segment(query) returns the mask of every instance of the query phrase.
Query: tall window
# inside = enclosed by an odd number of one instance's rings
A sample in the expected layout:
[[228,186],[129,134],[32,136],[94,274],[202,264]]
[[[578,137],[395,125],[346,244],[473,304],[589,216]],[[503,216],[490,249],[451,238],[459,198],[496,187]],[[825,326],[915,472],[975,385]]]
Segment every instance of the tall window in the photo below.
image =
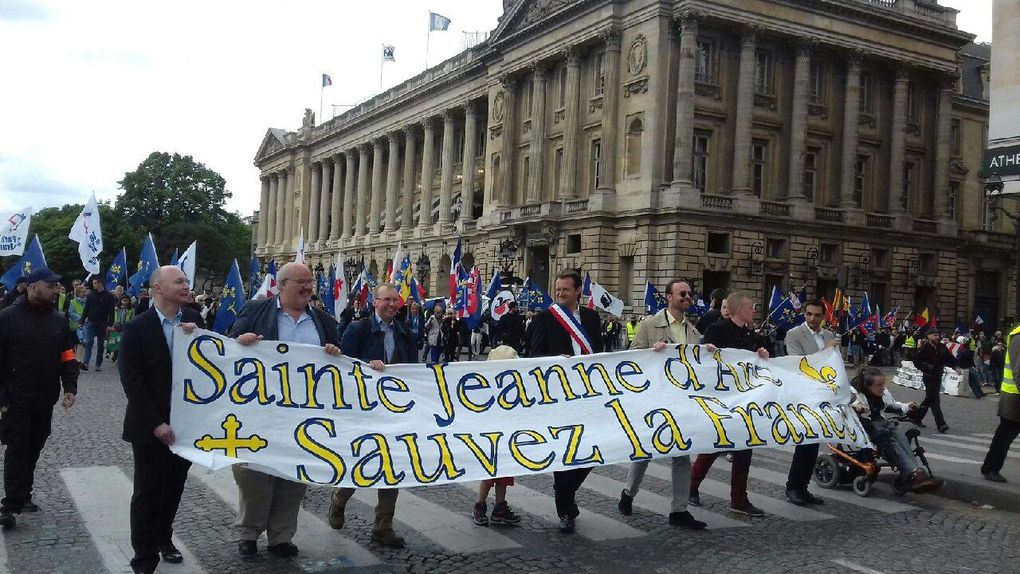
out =
[[959,193],[961,185],[959,181],[950,181],[949,194],[947,201],[948,216],[951,221],[955,221],[957,218]]
[[562,147],[556,149],[555,153],[554,170],[554,183],[553,198],[560,192],[562,182],[563,162],[563,154],[564,152]]
[[605,56],[604,52],[598,52],[594,55],[592,85],[593,97],[603,95],[605,88]]
[[752,191],[756,196],[762,197],[767,185],[767,167],[768,141],[764,140],[754,140],[752,144]]
[[774,83],[773,76],[774,70],[773,55],[771,51],[767,50],[757,50],[755,54],[756,71],[755,72],[755,93],[763,95],[772,95],[774,92]]
[[524,97],[522,100],[522,118],[529,119],[532,115],[532,108],[534,85],[533,80],[529,79],[523,91]]
[[866,114],[875,114],[875,92],[874,78],[871,72],[867,71],[862,71],[860,75],[860,85],[859,108],[860,112]]
[[629,124],[626,136],[626,173],[628,177],[639,176],[641,172],[642,154],[643,121],[639,118],[634,118]]
[[697,41],[697,46],[695,66],[695,81],[704,83],[716,84],[716,49],[715,44],[712,40],[700,38]]
[[914,81],[909,81],[907,90],[908,94],[907,99],[907,120],[914,122],[918,121],[920,114],[920,91]]
[[901,205],[904,210],[909,210],[909,198],[911,194],[915,179],[915,175],[916,163],[909,161],[904,163],[903,176],[903,183],[901,193]]
[[817,191],[818,150],[814,149],[810,149],[805,153],[804,164],[803,189],[804,194],[809,201],[813,201],[816,195]]
[[521,188],[521,196],[525,198],[530,185],[530,156],[525,155],[522,164],[522,171],[520,179],[522,183]]
[[961,120],[954,117],[951,121],[951,135],[950,139],[952,155],[957,157],[960,156],[962,145],[961,139],[962,133],[961,124]]
[[863,206],[863,199],[866,191],[868,180],[869,157],[865,156],[858,156],[855,163],[854,196],[855,203],[859,206]]
[[600,139],[594,139],[591,144],[590,165],[590,180],[592,183],[592,191],[593,191],[599,188],[601,183],[601,162],[602,148]]
[[825,64],[822,62],[812,61],[810,66],[809,85],[809,101],[813,104],[824,105],[826,101],[827,77]]
[[710,162],[710,153],[711,135],[707,133],[695,133],[693,145],[692,177],[693,187],[702,193],[706,193]]
[[567,66],[563,66],[559,68],[558,79],[558,106],[561,108],[565,107],[565,98],[567,86]]

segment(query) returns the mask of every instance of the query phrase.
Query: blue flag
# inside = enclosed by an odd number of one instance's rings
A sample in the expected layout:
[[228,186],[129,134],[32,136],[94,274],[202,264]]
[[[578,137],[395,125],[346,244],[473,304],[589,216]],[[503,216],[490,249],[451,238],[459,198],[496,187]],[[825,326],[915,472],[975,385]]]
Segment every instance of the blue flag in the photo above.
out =
[[488,284],[485,295],[490,301],[494,298],[499,291],[501,287],[501,275],[499,271],[495,270],[489,284]]
[[551,306],[553,302],[549,295],[543,290],[529,277],[522,286],[521,290],[518,296],[518,304],[525,309],[530,310],[544,310]]
[[327,273],[324,288],[320,289],[320,297],[323,302],[325,310],[332,316],[336,316],[335,312],[336,304],[334,287],[336,279],[336,270],[335,265],[331,264]]
[[16,289],[18,279],[31,273],[33,269],[47,267],[47,265],[40,242],[36,234],[32,241],[18,260],[0,279],[1,282],[10,290]]
[[133,296],[137,295],[142,287],[148,282],[153,271],[160,266],[153,241],[150,232],[144,240],[136,273],[129,277],[128,281],[130,285],[128,293]]
[[689,318],[701,318],[709,310],[709,306],[705,303],[705,299],[703,296],[699,295],[688,310],[687,314]]
[[242,281],[237,260],[234,259],[221,294],[220,307],[216,315],[213,330],[224,335],[230,329],[236,320],[239,313],[246,300],[243,281]]
[[434,12],[430,12],[429,27],[429,31],[447,31],[452,20]]
[[648,314],[654,314],[665,308],[667,306],[664,296],[652,285],[650,281],[646,281],[646,287],[644,301]]
[[179,251],[176,247],[175,250],[171,257],[169,265],[178,266],[179,260]]
[[261,287],[261,281],[260,276],[261,266],[257,257],[252,257],[250,264],[249,277],[249,292],[255,292]]
[[107,290],[112,291],[119,285],[123,284],[126,277],[127,264],[126,257],[126,249],[122,247],[121,251],[115,258],[107,272],[105,281]]

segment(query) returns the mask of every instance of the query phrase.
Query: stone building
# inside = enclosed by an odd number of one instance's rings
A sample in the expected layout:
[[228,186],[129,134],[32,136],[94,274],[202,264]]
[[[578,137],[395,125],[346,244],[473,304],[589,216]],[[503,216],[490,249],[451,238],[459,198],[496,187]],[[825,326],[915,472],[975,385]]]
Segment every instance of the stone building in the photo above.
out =
[[866,291],[884,309],[933,309],[942,321],[971,320],[979,310],[990,321],[1009,315],[1011,233],[989,215],[978,174],[988,127],[988,48],[956,27],[956,11],[925,0],[504,0],[504,13],[488,40],[318,126],[309,115],[298,132],[269,129],[256,156],[262,184],[255,253],[264,258],[289,258],[303,228],[310,263],[365,256],[375,270],[385,269],[399,242],[430,262],[425,282],[431,294],[446,295],[450,251],[461,236],[468,262],[478,264],[486,277],[497,267],[547,286],[560,268],[582,268],[640,313],[646,279],[660,286],[674,275],[690,278],[698,291],[721,287],[751,291],[763,301],[775,284],[826,296],[839,287],[856,299]]

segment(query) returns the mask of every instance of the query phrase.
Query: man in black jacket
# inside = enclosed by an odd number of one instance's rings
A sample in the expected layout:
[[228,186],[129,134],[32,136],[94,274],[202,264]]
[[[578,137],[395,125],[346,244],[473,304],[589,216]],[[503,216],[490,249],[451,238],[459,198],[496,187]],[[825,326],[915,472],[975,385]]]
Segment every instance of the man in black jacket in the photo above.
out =
[[15,515],[23,511],[35,511],[39,509],[31,500],[35,468],[42,449],[50,433],[53,406],[59,399],[62,384],[64,408],[69,408],[74,404],[77,388],[78,367],[74,354],[74,341],[66,320],[54,308],[60,277],[45,268],[40,268],[27,275],[25,296],[18,299],[0,314],[0,413],[0,438],[6,446],[4,457],[4,497],[0,503],[0,526],[6,529],[15,527]]
[[[764,345],[763,338],[752,330],[755,312],[755,305],[751,297],[744,293],[735,292],[726,299],[729,318],[715,323],[709,327],[702,340],[703,343],[712,344],[721,349],[740,349],[756,352],[760,358],[769,358],[769,354]],[[731,511],[756,517],[764,516],[764,512],[750,503],[747,494],[747,484],[752,454],[752,449],[734,451],[731,470]],[[692,469],[690,504],[700,506],[699,486],[706,476],[713,463],[720,453],[714,453],[698,455]]]
[[523,350],[523,342],[525,330],[525,326],[524,317],[519,313],[517,302],[510,302],[508,305],[508,311],[498,322],[499,339],[502,344],[512,347],[520,354]]
[[[416,339],[404,321],[395,319],[401,302],[394,284],[382,283],[375,288],[373,301],[374,313],[368,318],[355,321],[344,332],[341,348],[345,356],[367,362],[371,369],[382,372],[388,364],[418,363]],[[387,546],[399,548],[404,546],[404,539],[395,533],[392,526],[399,489],[378,489],[378,500],[375,512],[375,520],[371,536],[373,540]],[[345,506],[356,490],[347,487],[334,490],[329,511],[329,525],[335,529],[342,529],[345,523]]]
[[112,329],[114,310],[117,304],[116,298],[106,290],[104,282],[98,275],[92,278],[92,291],[87,295],[83,312],[83,319],[85,338],[85,354],[81,369],[87,371],[91,360],[94,341],[98,340],[96,360],[96,371],[100,371],[104,357],[106,336]]
[[719,321],[722,317],[721,309],[723,301],[726,297],[726,291],[720,288],[716,288],[710,293],[711,303],[711,308],[703,314],[694,327],[701,333],[707,333],[708,328],[713,324]]
[[[557,277],[554,286],[555,305],[535,316],[529,328],[529,357],[570,356],[603,352],[603,347],[600,332],[600,320],[597,312],[579,305],[582,288],[581,276],[576,270],[562,271]],[[556,510],[560,520],[559,529],[564,534],[573,533],[575,526],[575,519],[579,514],[575,498],[576,492],[590,472],[592,467],[586,467],[554,472],[554,487]]]
[[926,333],[926,339],[921,343],[914,361],[915,366],[922,372],[922,380],[925,387],[925,398],[922,402],[920,408],[911,413],[911,419],[919,426],[923,426],[923,419],[930,408],[936,423],[937,429],[940,433],[945,433],[949,428],[942,411],[940,402],[941,386],[945,366],[955,366],[956,361],[946,346],[941,341],[939,332],[934,329],[928,329]]
[[131,443],[134,461],[134,489],[130,510],[131,543],[135,554],[130,563],[135,572],[153,573],[161,558],[170,563],[180,563],[184,558],[172,542],[172,528],[191,463],[171,452],[169,448],[176,440],[170,424],[170,403],[172,380],[172,342],[179,326],[189,332],[202,318],[192,310],[183,308],[189,289],[187,277],[177,266],[158,267],[152,274],[150,280],[154,303],[152,307],[124,325],[117,364],[127,400],[122,439]]

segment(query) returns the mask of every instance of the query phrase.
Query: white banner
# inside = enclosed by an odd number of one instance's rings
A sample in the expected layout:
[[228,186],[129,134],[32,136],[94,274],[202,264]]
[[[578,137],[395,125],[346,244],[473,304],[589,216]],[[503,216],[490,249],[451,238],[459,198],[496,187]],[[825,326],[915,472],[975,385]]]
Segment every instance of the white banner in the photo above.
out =
[[100,216],[94,192],[93,193],[71,228],[68,238],[78,243],[78,250],[84,269],[91,274],[98,274],[100,270],[99,258],[103,249]]
[[424,365],[393,365],[378,373],[359,361],[331,357],[320,347],[265,341],[246,347],[212,332],[197,330],[191,336],[178,332],[174,338],[171,424],[178,439],[172,451],[195,463],[213,469],[244,462],[259,470],[300,482],[357,487],[406,487],[550,472],[578,466],[607,465],[662,457],[771,446],[837,441],[867,447],[869,440],[849,405],[851,394],[841,358],[834,349],[811,356],[761,360],[752,352],[729,350],[710,355],[703,347],[682,345],[659,352],[645,350],[583,356]]
[[22,255],[28,243],[27,238],[32,216],[32,207],[27,207],[7,215],[6,219],[0,222],[0,257],[7,256],[18,256]]

